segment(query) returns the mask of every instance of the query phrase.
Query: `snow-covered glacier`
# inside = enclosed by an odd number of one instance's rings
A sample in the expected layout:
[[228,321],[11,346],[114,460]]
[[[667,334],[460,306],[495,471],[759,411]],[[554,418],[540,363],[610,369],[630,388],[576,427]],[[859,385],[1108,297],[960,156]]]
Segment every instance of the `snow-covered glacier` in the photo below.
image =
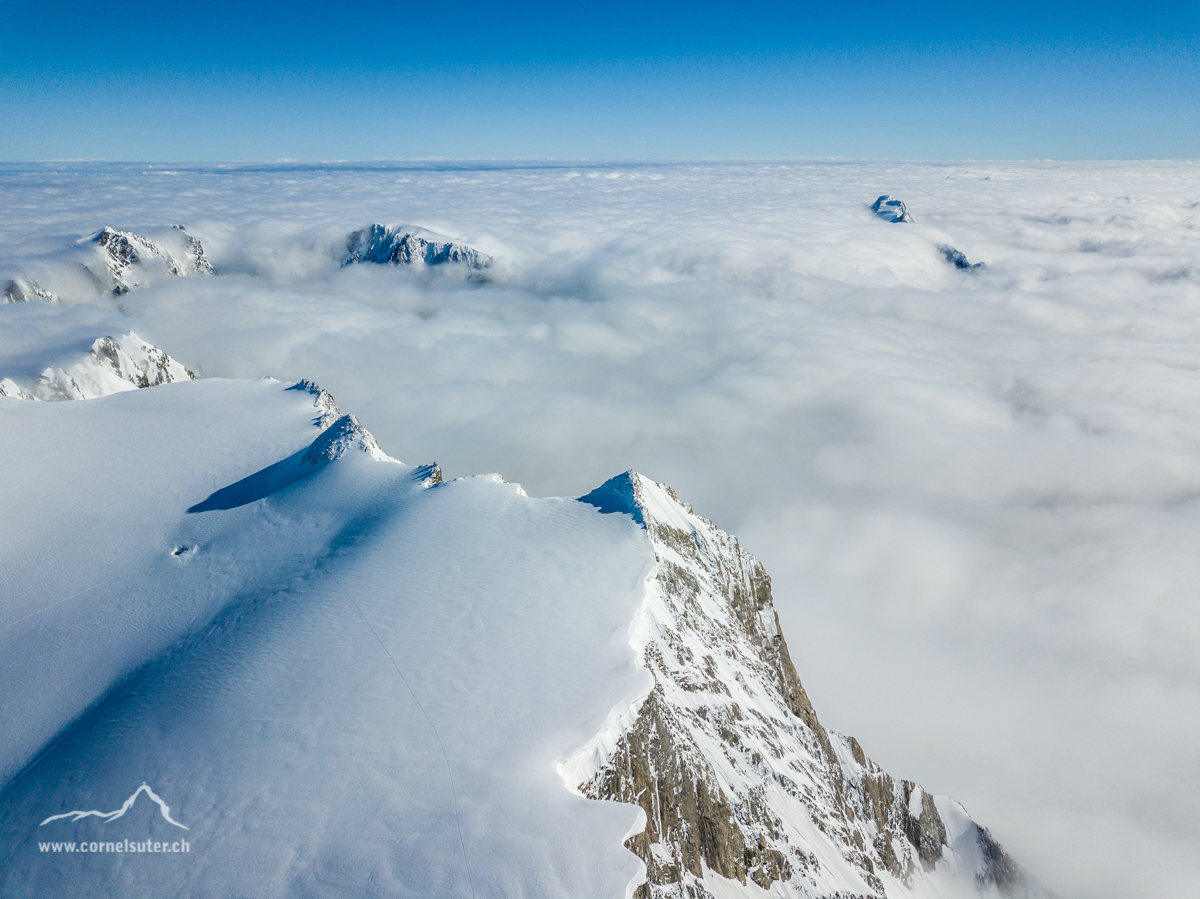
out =
[[[612,896],[950,896],[969,893],[1032,894],[1037,888],[959,805],[881,772],[853,742],[823,729],[801,685],[772,607],[769,578],[751,555],[664,487],[630,471],[579,499],[534,499],[496,475],[444,481],[436,465],[402,465],[316,384],[184,379],[72,403],[33,403],[0,397],[0,446],[7,461],[7,516],[24,524],[0,545],[1,614],[0,887],[5,895]],[[102,848],[126,840],[188,849],[128,856]],[[53,851],[66,843],[99,851]]]

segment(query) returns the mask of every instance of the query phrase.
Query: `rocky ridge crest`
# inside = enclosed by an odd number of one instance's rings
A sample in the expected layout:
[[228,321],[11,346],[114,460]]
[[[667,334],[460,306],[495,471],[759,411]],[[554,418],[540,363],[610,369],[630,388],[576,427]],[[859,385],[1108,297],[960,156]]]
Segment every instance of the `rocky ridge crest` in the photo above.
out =
[[977,826],[956,801],[932,795],[910,781],[893,778],[868,759],[856,741],[823,728],[794,668],[772,601],[770,580],[760,563],[733,538],[680,502],[671,489],[628,471],[580,499],[606,512],[626,512],[648,531],[658,563],[631,640],[654,680],[650,692],[559,769],[568,783],[588,797],[636,804],[645,812],[645,827],[625,843],[646,865],[646,880],[633,894],[639,899],[711,899],[716,895],[752,895],[756,886],[780,897],[904,897],[963,887],[1012,897],[1044,895],[983,828]]

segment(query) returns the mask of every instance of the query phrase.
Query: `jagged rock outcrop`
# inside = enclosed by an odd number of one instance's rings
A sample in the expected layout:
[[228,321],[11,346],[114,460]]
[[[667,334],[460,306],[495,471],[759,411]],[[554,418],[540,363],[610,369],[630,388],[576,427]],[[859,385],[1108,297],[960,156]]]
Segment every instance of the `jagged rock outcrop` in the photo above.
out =
[[638,804],[645,813],[646,827],[626,844],[646,864],[647,880],[634,894],[640,899],[710,899],[752,883],[782,897],[911,896],[940,881],[1012,897],[1038,894],[1037,888],[986,831],[978,827],[953,800],[933,796],[911,781],[893,778],[868,759],[858,742],[823,728],[794,668],[772,601],[770,580],[760,564],[731,537],[681,503],[671,489],[628,471],[580,499],[606,512],[627,513],[648,531],[658,563],[630,639],[654,679],[650,692],[561,768],[564,777],[586,796]]
[[94,278],[101,292],[121,295],[133,289],[146,286],[158,275],[181,277],[215,273],[200,241],[181,226],[177,225],[170,229],[153,232],[151,237],[105,227],[86,240],[98,249],[93,258],[81,264]]
[[41,301],[57,305],[61,299],[53,292],[43,287],[36,281],[24,275],[18,275],[7,282],[3,294],[4,302],[18,302]]
[[387,226],[376,223],[349,234],[341,264],[368,263],[425,267],[437,267],[460,270],[474,280],[481,280],[483,271],[491,264],[491,257],[468,245],[423,229],[403,226]]
[[195,380],[194,374],[162,350],[130,332],[119,337],[106,336],[95,341],[86,357],[67,368],[46,368],[33,385],[26,390],[7,377],[0,383],[0,395],[47,401],[90,399],[119,392],[185,380]]
[[881,195],[870,207],[877,215],[892,223],[905,223],[914,222],[913,218],[902,201],[889,195]]
[[314,425],[324,430],[329,427],[342,417],[339,407],[330,393],[311,380],[304,379],[287,389],[307,392],[314,397],[314,406],[318,412],[318,416],[314,420]]
[[982,270],[986,268],[986,264],[982,262],[970,263],[967,257],[960,251],[953,247],[946,244],[939,244],[937,248],[942,255],[946,262],[954,266],[958,269],[973,272]]

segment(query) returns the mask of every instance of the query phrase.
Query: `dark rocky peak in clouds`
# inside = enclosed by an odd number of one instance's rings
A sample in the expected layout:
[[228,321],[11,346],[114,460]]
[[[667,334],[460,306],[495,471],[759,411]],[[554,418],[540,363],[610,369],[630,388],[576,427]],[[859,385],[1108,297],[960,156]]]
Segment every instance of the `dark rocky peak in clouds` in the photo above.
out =
[[947,262],[952,265],[961,270],[977,272],[986,268],[986,264],[982,262],[971,263],[966,256],[962,252],[955,248],[946,244],[939,244],[938,249]]

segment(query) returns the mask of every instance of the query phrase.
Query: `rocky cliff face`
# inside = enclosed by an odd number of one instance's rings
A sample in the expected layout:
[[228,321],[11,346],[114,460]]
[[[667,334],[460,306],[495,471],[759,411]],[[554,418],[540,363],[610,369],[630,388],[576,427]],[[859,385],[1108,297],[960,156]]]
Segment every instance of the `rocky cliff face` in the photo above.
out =
[[580,499],[606,512],[627,512],[648,531],[658,564],[631,640],[654,679],[651,691],[563,767],[563,775],[586,796],[638,804],[647,822],[626,844],[646,864],[646,882],[635,892],[638,899],[756,895],[755,886],[785,897],[913,896],[952,893],[961,887],[1013,897],[1041,893],[997,843],[952,800],[933,796],[916,784],[890,776],[869,760],[857,742],[824,729],[798,678],[773,606],[770,580],[760,564],[731,537],[681,503],[671,489],[629,471]]
[[368,263],[422,267],[439,267],[459,270],[476,279],[480,279],[480,273],[491,264],[491,257],[467,245],[422,229],[402,226],[387,226],[377,223],[354,232],[348,237],[346,251],[342,258],[342,266],[358,263]]
[[0,382],[0,395],[47,401],[89,399],[123,391],[147,387],[183,380],[195,380],[195,375],[162,350],[130,332],[119,337],[106,336],[95,340],[86,358],[65,368],[47,368],[30,388],[23,388],[7,377]]

